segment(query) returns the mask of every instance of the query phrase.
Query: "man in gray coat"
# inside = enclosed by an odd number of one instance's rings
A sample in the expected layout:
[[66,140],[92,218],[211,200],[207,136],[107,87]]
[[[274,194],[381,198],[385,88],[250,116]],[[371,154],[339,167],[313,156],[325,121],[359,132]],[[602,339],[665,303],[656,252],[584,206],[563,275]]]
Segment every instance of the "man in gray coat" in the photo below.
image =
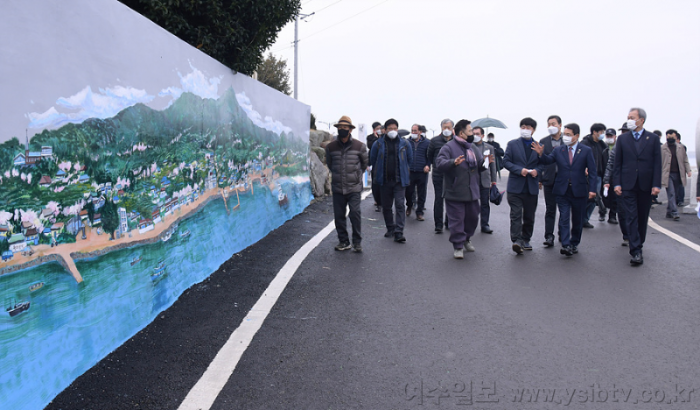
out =
[[483,128],[478,126],[473,128],[474,142],[473,147],[480,152],[482,156],[490,156],[489,168],[481,172],[480,179],[480,224],[482,233],[492,234],[493,232],[489,225],[490,213],[490,189],[492,185],[496,185],[497,170],[495,160],[495,150],[493,146],[485,141]]
[[347,228],[346,211],[349,204],[350,210],[349,215],[352,227],[352,248],[354,252],[362,252],[361,241],[361,193],[363,189],[363,174],[368,166],[368,154],[366,145],[360,141],[352,138],[351,130],[355,128],[349,117],[343,115],[335,126],[338,130],[338,138],[326,145],[326,163],[332,175],[331,185],[333,196],[333,204],[336,230],[340,241],[334,248],[339,251],[351,249]]

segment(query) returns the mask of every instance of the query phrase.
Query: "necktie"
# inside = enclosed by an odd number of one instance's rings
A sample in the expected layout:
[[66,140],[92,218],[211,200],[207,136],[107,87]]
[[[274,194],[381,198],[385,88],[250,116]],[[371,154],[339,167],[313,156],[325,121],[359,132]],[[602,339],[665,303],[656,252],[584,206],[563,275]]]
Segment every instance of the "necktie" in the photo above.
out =
[[573,160],[573,147],[569,147],[569,159],[570,165],[572,164]]
[[636,132],[634,134],[636,140],[639,140],[640,135],[638,134],[640,133]]

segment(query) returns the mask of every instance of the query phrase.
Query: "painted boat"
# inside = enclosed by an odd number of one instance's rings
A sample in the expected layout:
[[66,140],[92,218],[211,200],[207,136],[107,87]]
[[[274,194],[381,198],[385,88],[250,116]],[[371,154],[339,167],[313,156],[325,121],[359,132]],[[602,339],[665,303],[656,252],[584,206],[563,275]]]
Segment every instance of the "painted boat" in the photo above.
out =
[[160,261],[158,265],[157,266],[153,268],[154,272],[155,273],[151,274],[151,278],[153,279],[157,278],[161,276],[166,273],[165,272],[166,266],[164,261]]
[[44,282],[41,282],[37,283],[30,285],[29,290],[31,293],[40,289],[44,286]]
[[161,238],[162,241],[165,242],[166,242],[171,239],[172,235],[172,231],[167,231]]
[[288,204],[288,198],[285,192],[280,191],[280,192],[278,195],[278,201],[280,206],[282,206]]
[[12,307],[6,309],[6,310],[12,318],[13,317],[23,312],[28,310],[30,306],[30,302],[29,301],[25,301],[23,302],[17,303]]
[[133,266],[138,263],[142,260],[142,257],[140,256],[136,257],[134,257],[131,262],[131,266]]
[[180,233],[180,237],[184,239],[185,238],[189,237],[191,233],[190,230],[186,230],[186,231]]

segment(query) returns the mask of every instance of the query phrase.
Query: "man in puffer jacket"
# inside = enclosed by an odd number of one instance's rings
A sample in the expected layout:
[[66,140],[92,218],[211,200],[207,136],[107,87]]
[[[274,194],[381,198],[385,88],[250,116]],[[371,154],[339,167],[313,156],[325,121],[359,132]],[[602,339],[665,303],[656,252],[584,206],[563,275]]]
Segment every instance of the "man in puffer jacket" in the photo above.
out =
[[[413,152],[413,162],[409,164],[410,174],[410,184],[406,190],[406,200],[407,204],[406,215],[410,216],[413,206],[415,197],[417,197],[417,202],[416,217],[418,221],[424,221],[424,214],[427,191],[428,174],[431,169],[428,165],[427,152],[430,142],[425,136],[421,134],[420,125],[414,124],[412,127],[409,142]],[[417,192],[417,196],[413,194]]]
[[352,138],[350,134],[355,127],[348,116],[342,116],[335,126],[338,130],[338,138],[326,145],[326,161],[332,176],[331,184],[333,196],[333,203],[336,229],[340,243],[334,249],[341,251],[351,249],[347,228],[346,209],[349,204],[350,210],[349,215],[352,227],[352,248],[354,252],[362,252],[361,241],[361,193],[363,189],[363,174],[368,166],[368,154],[366,145],[360,141]]

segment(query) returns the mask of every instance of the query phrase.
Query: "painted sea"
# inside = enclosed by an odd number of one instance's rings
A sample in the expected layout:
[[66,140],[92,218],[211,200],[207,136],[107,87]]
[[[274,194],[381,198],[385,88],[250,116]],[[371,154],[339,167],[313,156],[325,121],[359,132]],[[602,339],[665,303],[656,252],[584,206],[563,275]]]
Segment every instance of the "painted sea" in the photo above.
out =
[[[6,308],[14,303],[27,300],[31,302],[29,310],[12,317],[4,309],[0,314],[0,402],[3,409],[42,409],[74,380],[150,323],[161,312],[171,306],[186,289],[210,276],[229,257],[261,239],[269,232],[301,212],[311,201],[311,191],[308,179],[299,182],[288,178],[275,179],[278,187],[272,191],[265,186],[255,185],[253,194],[240,194],[241,207],[228,214],[221,198],[213,200],[190,218],[180,222],[170,240],[112,252],[96,258],[75,261],[85,281],[79,284],[56,262],[6,275],[0,276],[0,299]],[[287,204],[279,206],[278,189],[282,189],[289,199]],[[161,262],[166,267],[160,276],[151,277]],[[30,293],[29,286],[44,281],[44,286]],[[236,203],[235,195],[229,202],[229,207]]]

